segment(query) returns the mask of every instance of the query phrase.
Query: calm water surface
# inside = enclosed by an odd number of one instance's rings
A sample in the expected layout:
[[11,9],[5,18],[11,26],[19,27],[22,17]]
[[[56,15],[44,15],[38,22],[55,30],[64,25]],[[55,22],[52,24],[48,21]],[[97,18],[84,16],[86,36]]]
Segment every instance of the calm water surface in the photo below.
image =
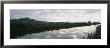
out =
[[51,31],[47,31],[38,33],[27,34],[21,37],[17,37],[17,39],[80,39],[87,38],[88,34],[88,33],[92,33],[95,32],[96,28],[98,25],[90,25],[92,26],[87,26],[77,27],[65,29],[55,30]]

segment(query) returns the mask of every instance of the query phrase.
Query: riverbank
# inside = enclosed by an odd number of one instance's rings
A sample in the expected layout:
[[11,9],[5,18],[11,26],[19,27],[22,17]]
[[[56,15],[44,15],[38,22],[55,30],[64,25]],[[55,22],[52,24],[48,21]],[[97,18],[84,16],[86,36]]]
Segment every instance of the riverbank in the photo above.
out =
[[18,36],[22,36],[26,34],[37,33],[47,31],[57,30],[61,29],[65,29],[75,27],[87,26],[99,24],[101,23],[95,22],[91,23],[90,21],[86,23],[87,22],[78,22],[74,23],[64,22],[52,22],[38,21],[33,19],[27,18],[22,18],[20,19],[16,19],[10,20],[10,38],[12,39],[17,37]]
[[88,37],[86,38],[91,39],[101,39],[101,26],[100,24],[97,28],[96,26],[96,31],[93,33],[88,34]]
[[16,38],[19,39],[83,39],[84,36],[86,38],[88,34],[88,33],[95,32],[96,28],[98,25],[93,25],[89,26],[76,27],[65,29],[56,30],[50,31],[46,31],[38,33],[25,34],[24,36],[18,37]]

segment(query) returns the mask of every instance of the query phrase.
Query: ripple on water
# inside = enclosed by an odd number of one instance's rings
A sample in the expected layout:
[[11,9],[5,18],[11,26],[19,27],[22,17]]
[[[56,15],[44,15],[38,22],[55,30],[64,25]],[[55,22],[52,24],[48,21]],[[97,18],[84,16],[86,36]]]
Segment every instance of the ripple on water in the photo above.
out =
[[92,25],[90,26],[76,27],[75,28],[63,29],[58,30],[48,31],[37,33],[27,34],[21,37],[18,37],[18,39],[81,39],[85,37],[86,38],[88,34],[88,33],[95,32],[96,28],[96,26],[99,26],[97,25]]

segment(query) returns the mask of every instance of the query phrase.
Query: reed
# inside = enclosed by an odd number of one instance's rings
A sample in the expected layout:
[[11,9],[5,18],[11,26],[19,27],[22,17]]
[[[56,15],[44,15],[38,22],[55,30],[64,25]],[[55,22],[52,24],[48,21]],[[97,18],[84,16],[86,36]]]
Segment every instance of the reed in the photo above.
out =
[[88,37],[86,38],[91,39],[101,39],[101,26],[100,24],[97,28],[96,26],[96,31],[93,33],[88,34]]

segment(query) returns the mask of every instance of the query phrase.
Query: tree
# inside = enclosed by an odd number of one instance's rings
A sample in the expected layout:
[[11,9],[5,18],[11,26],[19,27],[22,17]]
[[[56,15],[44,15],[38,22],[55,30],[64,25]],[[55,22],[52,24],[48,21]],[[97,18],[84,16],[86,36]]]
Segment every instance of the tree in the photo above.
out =
[[89,24],[91,24],[91,21],[88,21]]

